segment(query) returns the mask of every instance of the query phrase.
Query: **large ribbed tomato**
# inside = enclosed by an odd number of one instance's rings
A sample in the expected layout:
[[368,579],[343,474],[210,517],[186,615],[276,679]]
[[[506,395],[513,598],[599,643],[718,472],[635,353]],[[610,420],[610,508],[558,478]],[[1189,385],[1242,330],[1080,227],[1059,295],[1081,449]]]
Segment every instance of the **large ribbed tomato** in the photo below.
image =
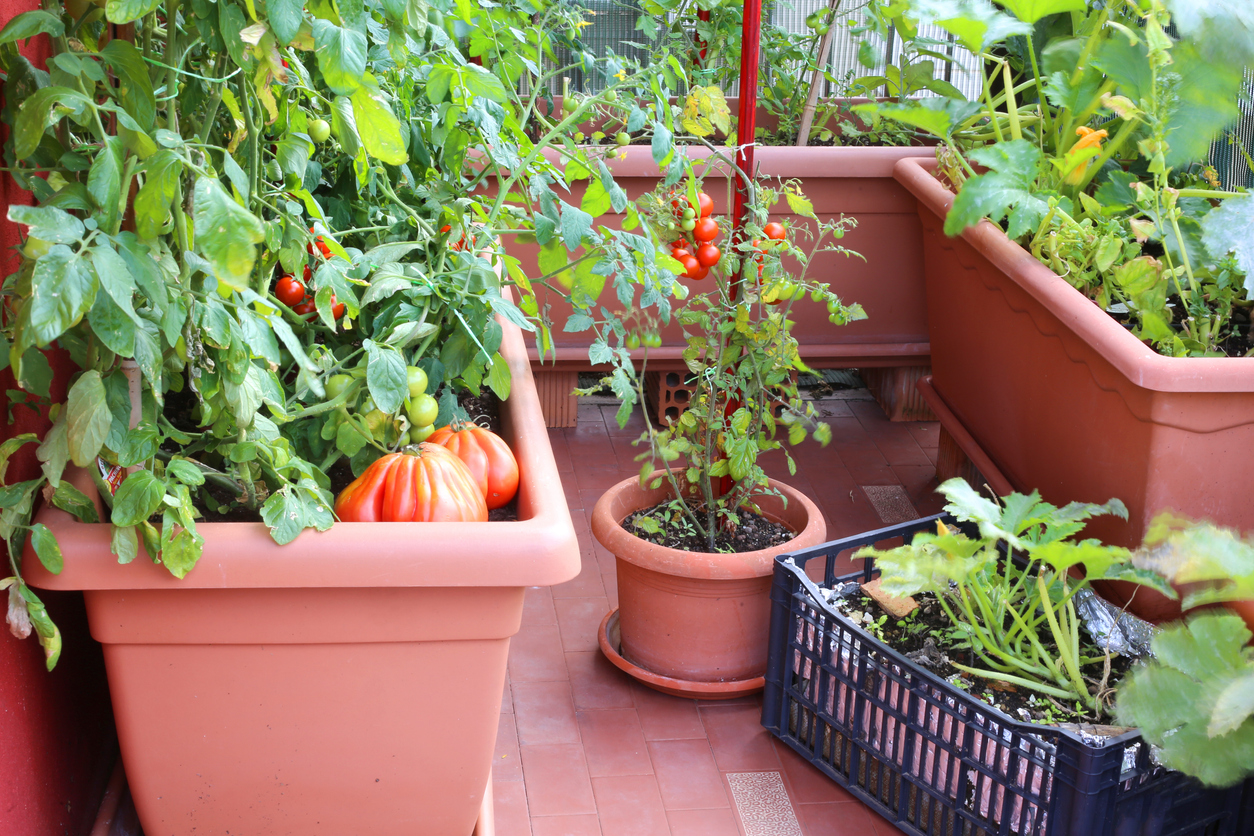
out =
[[452,451],[465,463],[484,492],[488,509],[503,507],[513,498],[518,488],[519,474],[516,459],[505,441],[491,431],[473,424],[457,424],[441,428],[428,438],[429,443],[438,444]]
[[484,496],[471,472],[461,460],[444,447],[428,443],[422,443],[408,450],[383,456],[372,464],[338,496],[334,511],[343,522],[386,522],[395,521],[432,522],[459,521],[482,522],[488,518]]

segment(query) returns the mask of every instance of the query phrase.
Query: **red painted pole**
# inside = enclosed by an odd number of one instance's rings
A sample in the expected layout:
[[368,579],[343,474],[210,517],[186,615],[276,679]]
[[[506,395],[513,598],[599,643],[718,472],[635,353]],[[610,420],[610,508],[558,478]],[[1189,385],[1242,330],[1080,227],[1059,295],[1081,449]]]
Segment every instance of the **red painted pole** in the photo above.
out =
[[[754,175],[754,146],[756,127],[756,117],[762,6],[761,0],[745,0],[743,16],[741,65],[740,75],[737,152],[736,165],[750,177]],[[744,240],[743,227],[748,208],[749,190],[744,182],[736,175],[736,189],[733,206],[733,221],[732,240],[733,246]],[[733,299],[739,295],[739,285],[745,274],[743,264],[740,275],[733,283],[732,290]],[[748,258],[744,263],[751,263]]]
[[[698,35],[695,40],[696,45],[699,49],[699,57],[704,61],[708,54],[707,43]],[[711,18],[711,14],[709,10],[698,10],[697,17],[699,21],[709,22]]]

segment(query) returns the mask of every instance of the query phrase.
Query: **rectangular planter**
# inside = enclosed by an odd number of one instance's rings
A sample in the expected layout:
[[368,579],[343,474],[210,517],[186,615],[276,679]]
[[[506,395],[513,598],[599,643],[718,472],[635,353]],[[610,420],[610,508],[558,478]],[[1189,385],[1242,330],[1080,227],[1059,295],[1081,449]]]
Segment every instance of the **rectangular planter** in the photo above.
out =
[[907,158],[896,164],[895,178],[915,195],[922,232],[933,387],[941,400],[1017,491],[1039,490],[1048,502],[1123,500],[1131,515],[1126,523],[1109,516],[1094,520],[1085,533],[1109,543],[1131,546],[1140,543],[1146,524],[1165,509],[1246,531],[1254,530],[1254,472],[1249,455],[1254,448],[1254,358],[1173,358],[1159,355],[986,220],[952,239],[941,228],[954,196],[933,176],[934,162]]
[[770,649],[763,706],[763,725],[813,765],[910,836],[1007,836],[1246,836],[1254,826],[1254,780],[1227,790],[1206,789],[1187,777],[1152,764],[1147,743],[1133,730],[1094,746],[1069,730],[1016,721],[910,661],[832,608],[812,578],[821,578],[826,588],[850,581],[866,582],[876,574],[869,559],[862,570],[837,575],[837,567],[853,549],[934,528],[937,515],[776,557],[772,594]]
[[[816,256],[808,275],[818,282],[829,282],[844,301],[862,303],[869,319],[838,327],[831,325],[823,306],[804,302],[793,307],[794,333],[801,345],[802,358],[818,367],[896,366],[927,365],[928,352],[927,321],[923,290],[923,257],[919,236],[919,223],[910,194],[891,177],[895,163],[902,158],[932,155],[930,147],[760,147],[755,153],[760,175],[767,178],[798,179],[821,219],[852,215],[859,223],[840,243],[865,256],[866,260],[829,253]],[[608,157],[606,165],[632,200],[655,188],[661,176],[648,146],[630,146]],[[571,333],[560,331],[570,310],[561,298],[540,289],[540,304],[551,303],[557,368],[587,368],[591,332]],[[680,327],[673,323],[662,330],[663,348],[649,351],[650,364],[670,360],[676,369],[684,343]],[[519,258],[529,275],[538,275],[536,246],[506,238],[508,254]],[[731,212],[723,178],[712,178],[705,184],[715,203],[715,215]],[[802,225],[808,223],[782,206],[770,217]],[[568,201],[579,206],[586,180],[575,183]],[[610,213],[597,220],[601,224],[617,228],[623,216]],[[609,309],[622,308],[609,289],[602,298]],[[693,160],[709,158],[708,149],[692,150]],[[699,291],[703,283],[683,280],[686,285]],[[536,370],[555,369],[551,358]],[[717,243],[727,244],[726,228]]]
[[207,542],[199,565],[181,581],[141,556],[130,565],[118,565],[109,550],[110,526],[81,524],[49,507],[37,516],[56,532],[67,558],[61,575],[49,575],[29,552],[25,564],[29,583],[42,588],[84,590],[93,635],[103,646],[127,780],[145,832],[157,836],[213,833],[402,836],[467,836],[485,808],[490,817],[490,769],[500,711],[510,637],[519,630],[525,586],[558,584],[579,573],[579,552],[520,332],[507,325],[501,350],[513,373],[513,394],[502,406],[503,433],[521,465],[517,522],[480,523],[342,523],[323,533],[306,531],[288,546],[277,546],[262,523],[207,523],[198,527]]

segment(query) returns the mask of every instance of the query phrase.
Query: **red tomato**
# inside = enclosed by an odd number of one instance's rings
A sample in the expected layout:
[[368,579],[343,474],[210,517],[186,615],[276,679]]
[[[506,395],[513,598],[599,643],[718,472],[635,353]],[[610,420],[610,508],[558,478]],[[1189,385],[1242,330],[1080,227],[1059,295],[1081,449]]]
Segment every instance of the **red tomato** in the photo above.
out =
[[316,312],[316,303],[311,299],[306,299],[306,300],[292,307],[292,310],[299,315],[308,317]]
[[677,260],[682,262],[684,258],[693,256],[693,254],[688,248],[680,248],[672,251],[672,257]]
[[695,274],[689,277],[695,280],[701,280],[707,277],[709,273],[709,268],[702,266],[701,267],[698,262],[698,269]]
[[518,491],[519,471],[515,457],[505,441],[487,429],[471,424],[458,424],[437,429],[428,439],[429,443],[441,445],[455,454],[465,463],[484,494],[489,510],[501,507],[508,503]]
[[303,269],[303,277],[305,282],[308,282],[312,277],[312,271],[310,265],[306,264]]
[[707,217],[697,220],[692,233],[694,240],[698,242],[709,242],[714,240],[719,234],[719,227],[715,221]]
[[769,222],[764,227],[764,232],[767,238],[774,240],[784,240],[786,235],[786,231],[782,224],[775,222]]
[[684,275],[689,279],[698,280],[704,277],[708,270],[702,267],[697,259],[692,256],[687,256],[680,260],[685,269]]
[[345,303],[337,303],[335,295],[333,293],[330,298],[330,305],[333,315],[333,319],[337,321],[341,319],[344,315],[346,308]]
[[709,217],[712,213],[714,204],[712,198],[703,191],[698,194],[698,217],[703,218]]
[[385,521],[430,522],[461,521],[482,522],[488,519],[485,499],[469,469],[456,455],[441,446],[423,442],[413,451],[385,455],[371,465],[338,496],[334,512],[343,522],[378,522]]
[[[331,256],[331,251],[329,247],[325,242],[323,236],[317,236],[315,243],[319,251],[324,259],[329,259]],[[310,254],[314,253],[313,244],[309,244],[307,248]],[[310,233],[315,233],[315,228],[309,228]]]
[[704,243],[697,248],[696,257],[700,264],[704,267],[708,268],[717,264],[721,257],[721,252],[718,247],[710,243]]
[[294,308],[304,300],[306,293],[306,287],[293,276],[282,276],[275,285],[275,297],[286,306]]

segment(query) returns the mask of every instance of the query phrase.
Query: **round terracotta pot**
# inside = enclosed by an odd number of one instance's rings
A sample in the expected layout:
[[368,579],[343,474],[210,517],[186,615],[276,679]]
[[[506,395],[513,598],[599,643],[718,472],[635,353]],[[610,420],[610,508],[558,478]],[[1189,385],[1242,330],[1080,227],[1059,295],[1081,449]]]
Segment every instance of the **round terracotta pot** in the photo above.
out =
[[667,485],[651,490],[642,488],[635,476],[608,489],[594,508],[591,525],[595,538],[616,556],[622,657],[645,670],[677,680],[695,682],[742,681],[764,676],[767,660],[771,578],[775,555],[822,543],[827,529],[821,512],[813,502],[795,490],[774,480],[770,484],[787,499],[765,496],[758,505],[765,516],[799,533],[792,541],[768,549],[732,554],[687,552],[652,544],[627,532],[619,523],[632,513],[659,503],[671,496]]

